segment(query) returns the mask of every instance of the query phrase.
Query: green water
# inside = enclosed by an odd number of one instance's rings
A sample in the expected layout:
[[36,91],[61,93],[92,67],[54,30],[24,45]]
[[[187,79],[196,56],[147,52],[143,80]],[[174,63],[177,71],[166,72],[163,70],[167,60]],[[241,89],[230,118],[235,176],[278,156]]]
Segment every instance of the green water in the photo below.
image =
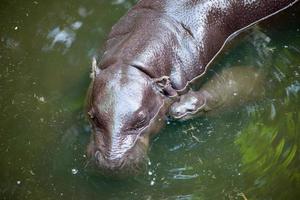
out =
[[209,117],[204,117],[183,123],[171,122],[153,140],[149,154],[150,162],[146,173],[138,177],[121,180],[113,180],[94,173],[86,167],[85,148],[89,139],[90,129],[83,112],[83,105],[85,94],[89,81],[89,69],[91,57],[96,53],[100,53],[107,34],[114,23],[133,5],[135,1],[118,0],[56,1],[41,1],[5,0],[1,2],[0,17],[0,163],[0,199],[133,199],[177,199],[183,200],[194,199],[205,200],[226,199],[293,200],[300,199],[300,155],[299,151],[300,139],[300,6],[295,7],[263,24],[260,29],[251,30],[238,39],[230,50],[226,51],[216,64],[214,69],[236,65],[253,65],[264,70],[267,75],[267,95],[264,100]]

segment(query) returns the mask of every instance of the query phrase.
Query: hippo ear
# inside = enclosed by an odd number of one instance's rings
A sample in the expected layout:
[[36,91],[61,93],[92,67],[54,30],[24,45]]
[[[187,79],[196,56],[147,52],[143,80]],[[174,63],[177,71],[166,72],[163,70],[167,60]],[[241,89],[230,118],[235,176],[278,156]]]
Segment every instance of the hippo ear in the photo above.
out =
[[176,97],[178,96],[177,91],[173,88],[171,84],[170,79],[168,76],[164,76],[159,78],[154,79],[154,83],[155,87],[159,92],[165,96],[166,96],[171,98]]
[[95,57],[93,57],[92,62],[92,69],[90,75],[90,77],[94,80],[99,73],[100,75],[100,71],[101,71],[99,67],[97,65],[97,61]]

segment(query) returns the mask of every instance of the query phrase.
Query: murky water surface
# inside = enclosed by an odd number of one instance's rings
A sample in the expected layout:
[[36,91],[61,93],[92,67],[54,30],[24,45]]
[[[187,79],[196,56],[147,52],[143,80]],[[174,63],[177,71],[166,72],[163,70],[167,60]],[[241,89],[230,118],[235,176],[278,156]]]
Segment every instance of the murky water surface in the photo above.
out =
[[252,65],[263,70],[267,75],[267,95],[263,100],[232,109],[213,116],[203,117],[183,123],[170,122],[152,142],[148,170],[144,175],[124,180],[114,180],[97,175],[86,168],[85,148],[89,139],[90,129],[83,113],[84,98],[89,81],[89,68],[91,57],[97,52],[101,54],[101,48],[112,25],[133,5],[135,1],[118,0],[56,1],[41,1],[5,0],[1,2],[0,17],[0,169],[0,199],[172,199],[186,200],[191,199],[207,200],[224,199],[279,199],[295,200],[300,198],[300,108],[300,6],[295,7],[256,27],[237,39],[231,47],[216,62],[214,70],[235,65]]

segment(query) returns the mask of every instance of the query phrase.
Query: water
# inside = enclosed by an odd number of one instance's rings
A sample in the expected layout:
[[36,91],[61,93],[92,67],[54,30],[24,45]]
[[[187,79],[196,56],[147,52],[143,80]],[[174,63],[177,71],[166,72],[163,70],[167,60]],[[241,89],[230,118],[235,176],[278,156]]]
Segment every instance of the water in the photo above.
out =
[[152,141],[147,172],[139,177],[122,180],[115,180],[103,177],[86,168],[85,148],[89,139],[90,129],[83,112],[84,98],[89,81],[89,70],[92,55],[99,52],[112,25],[133,5],[134,1],[121,0],[109,1],[101,0],[75,1],[5,1],[1,3],[0,16],[0,111],[0,199],[164,199],[199,199],[203,200],[218,199],[300,199],[300,177],[299,163],[300,85],[300,37],[299,6],[279,15],[237,39],[233,47],[226,51],[215,64],[214,70],[235,65],[254,65],[268,73],[267,97],[262,101],[236,108],[232,111],[209,117],[204,117],[183,123],[172,122]]

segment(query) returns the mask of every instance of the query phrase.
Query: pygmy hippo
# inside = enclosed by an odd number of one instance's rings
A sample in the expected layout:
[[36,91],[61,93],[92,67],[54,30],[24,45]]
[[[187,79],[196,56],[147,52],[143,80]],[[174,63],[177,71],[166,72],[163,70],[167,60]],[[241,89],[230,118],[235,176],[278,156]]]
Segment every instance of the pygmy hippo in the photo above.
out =
[[187,93],[189,85],[204,74],[207,68],[224,46],[227,41],[242,30],[291,6],[299,0],[238,0],[234,1],[228,0],[140,0],[112,29],[107,40],[104,54],[101,60],[93,65],[92,80],[87,98],[87,112],[92,128],[91,139],[87,149],[88,155],[98,169],[111,172],[116,174],[121,173],[138,172],[146,159],[149,142],[149,138],[159,131],[165,123],[166,115],[171,105],[178,96]]

